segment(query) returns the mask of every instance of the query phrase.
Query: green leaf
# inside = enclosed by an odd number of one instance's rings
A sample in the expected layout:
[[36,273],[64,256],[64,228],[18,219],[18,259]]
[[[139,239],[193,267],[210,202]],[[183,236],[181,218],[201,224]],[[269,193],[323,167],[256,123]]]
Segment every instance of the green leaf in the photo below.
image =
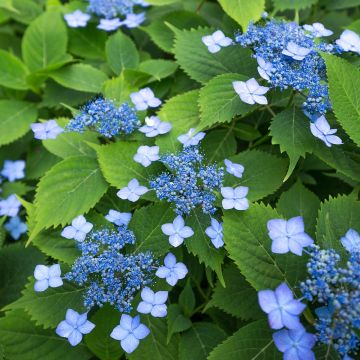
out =
[[225,181],[226,186],[245,186],[249,187],[248,200],[255,201],[261,199],[273,193],[282,185],[285,176],[287,165],[287,161],[272,154],[256,150],[249,150],[230,157],[230,160],[236,163],[242,164],[245,168],[245,170],[242,178],[238,179],[233,176],[227,175]]
[[290,9],[298,10],[303,9],[310,7],[318,2],[318,0],[273,0],[274,6],[276,10],[277,11],[281,11],[285,10]]
[[200,263],[203,263],[210,268],[215,271],[221,283],[224,284],[224,280],[221,267],[224,257],[224,253],[223,249],[216,249],[211,242],[209,237],[205,233],[206,228],[210,226],[210,216],[203,213],[199,210],[196,210],[191,213],[191,216],[187,219],[186,224],[192,228],[194,232],[193,236],[185,240],[185,244],[189,252],[195,255],[199,258]]
[[126,101],[129,101],[130,95],[133,92],[137,90],[137,88],[134,84],[130,84],[125,78],[123,72],[119,77],[113,78],[108,80],[104,82],[103,87],[103,93],[105,97],[113,100],[119,105]]
[[13,55],[4,50],[0,50],[0,85],[13,89],[22,90],[28,89],[28,85],[26,83],[26,78],[28,71],[26,67],[22,62],[22,61]]
[[189,329],[192,325],[192,324],[191,320],[190,320],[184,316],[179,305],[175,304],[172,304],[168,306],[167,311],[167,321],[168,327],[167,342],[169,342],[173,334],[177,333],[182,332]]
[[243,319],[243,320],[258,319],[260,311],[259,307],[254,305],[258,302],[256,292],[245,279],[235,265],[231,264],[224,268],[224,278],[226,287],[223,287],[219,281],[216,284],[211,299],[206,306],[206,310],[212,307],[216,307],[233,316]]
[[340,1],[336,0],[327,0],[323,3],[325,4],[327,9],[331,10],[348,9],[346,8],[356,7],[360,5],[360,0],[344,0]]
[[285,152],[288,154],[290,161],[289,168],[285,180],[291,175],[300,157],[305,157],[306,153],[311,153],[314,146],[314,138],[310,132],[310,124],[308,118],[304,115],[302,111],[294,107],[284,110],[273,117],[270,128],[270,133],[272,137],[272,144],[279,144],[281,152]]
[[107,61],[110,67],[115,74],[120,75],[121,71],[126,68],[136,69],[139,64],[139,54],[134,43],[133,42],[130,37],[127,36],[120,31],[117,32],[117,33],[109,37],[106,43],[106,55]]
[[234,260],[239,269],[246,279],[257,291],[268,288],[273,289],[282,282],[286,282],[290,286],[297,283],[304,274],[305,258],[290,253],[277,255],[271,252],[271,239],[269,238],[266,224],[270,219],[280,218],[277,212],[269,206],[261,204],[252,204],[248,210],[240,213],[234,210],[225,212],[224,219],[224,236],[225,246],[229,254],[230,258]]
[[175,28],[174,29],[176,39],[174,45],[174,51],[176,59],[182,69],[193,79],[203,84],[207,83],[211,79],[217,75],[228,73],[236,73],[251,77],[256,75],[256,64],[254,59],[252,59],[250,50],[237,46],[231,46],[224,48],[219,52],[214,54],[210,53],[207,48],[202,42],[202,36],[211,34],[214,30],[210,28],[201,28],[181,31]]
[[7,198],[9,195],[14,194],[21,196],[25,195],[25,194],[34,189],[33,187],[26,184],[20,181],[15,181],[17,182],[7,182],[2,185],[2,190],[1,194],[3,198]]
[[205,322],[197,322],[199,323],[194,323],[190,330],[183,334],[180,341],[179,352],[179,360],[206,360],[208,356],[212,349],[226,338],[226,335],[224,331],[216,325],[211,323]]
[[242,27],[245,32],[250,22],[251,21],[255,22],[260,19],[262,14],[265,10],[265,0],[251,0],[253,1],[245,0],[219,0],[219,2],[225,12],[242,26]]
[[130,223],[129,227],[134,233],[136,238],[136,242],[134,246],[134,253],[150,251],[157,257],[158,257],[166,253],[170,247],[168,237],[162,233],[161,227],[163,224],[172,222],[175,216],[168,204],[164,203],[160,203],[144,207],[143,207],[135,211]]
[[67,339],[56,335],[53,329],[49,330],[45,330],[40,327],[36,327],[27,314],[22,310],[16,310],[7,313],[5,317],[0,318],[0,333],[1,343],[4,347],[5,353],[7,358],[13,360],[59,360],[63,359],[70,360],[86,360],[91,358],[91,354],[87,349],[85,345],[80,343],[77,347],[71,348]]
[[142,62],[139,67],[139,70],[146,73],[151,74],[153,79],[158,81],[171,75],[177,70],[178,66],[175,62],[171,60],[155,59],[150,59]]
[[247,80],[248,77],[238,74],[223,74],[215,77],[208,82],[200,91],[199,103],[201,115],[200,123],[197,127],[201,129],[208,128],[218,123],[223,123],[230,122],[234,116],[238,115],[243,116],[256,109],[256,107],[247,104],[243,102],[235,91],[232,85],[233,81],[240,81]]
[[44,175],[50,168],[60,161],[60,158],[50,153],[42,146],[37,146],[30,152],[28,152],[26,160],[26,176],[28,180],[37,179]]
[[34,20],[26,30],[22,42],[22,53],[24,61],[28,68],[33,72],[38,70],[58,67],[69,61],[72,58],[66,53],[67,43],[67,30],[59,12],[55,11],[47,11]]
[[281,214],[288,218],[298,216],[302,216],[304,220],[305,226],[305,230],[311,234],[314,233],[317,214],[320,206],[320,199],[313,193],[309,190],[299,181],[298,181],[288,190],[282,193],[277,204],[277,211]]
[[187,317],[191,317],[192,313],[195,308],[196,302],[195,295],[192,288],[190,280],[187,280],[186,284],[179,296],[179,305]]
[[332,248],[345,255],[346,251],[341,244],[340,239],[351,228],[352,228],[360,233],[360,203],[353,194],[348,196],[344,195],[335,198],[331,197],[322,203],[319,212],[316,229],[316,235],[318,244],[324,248]]
[[267,321],[261,320],[249,324],[241,328],[234,334],[228,338],[211,352],[207,360],[232,360],[236,358],[243,360],[268,359],[277,360],[282,359],[282,354],[274,347],[272,336],[272,331],[269,327]]
[[83,133],[65,132],[62,133],[57,136],[56,139],[52,139],[44,140],[43,143],[44,147],[50,152],[55,155],[62,158],[66,158],[72,156],[77,156],[81,155],[91,157],[96,157],[96,151],[88,145],[88,142],[92,143],[99,144],[99,141],[96,134],[88,131]]
[[61,85],[67,88],[74,89],[80,91],[96,93],[101,92],[102,87],[104,82],[108,79],[105,73],[89,65],[85,64],[73,64],[55,71],[51,72],[50,75],[53,79]]
[[7,304],[19,298],[21,292],[27,281],[28,276],[33,273],[34,269],[37,264],[42,264],[45,260],[44,256],[36,248],[32,247],[25,248],[22,244],[14,244],[1,249],[0,254],[0,309]]
[[10,143],[24,135],[30,130],[30,124],[36,121],[37,117],[37,111],[35,106],[31,103],[23,101],[11,100],[0,100],[0,111],[1,115],[0,120],[0,145],[4,145]]
[[89,334],[85,336],[85,342],[90,350],[99,358],[102,360],[112,360],[119,359],[123,353],[123,351],[120,346],[119,341],[114,340],[109,336],[112,331],[119,323],[120,315],[118,311],[111,307],[106,305],[96,312],[94,316],[91,317],[90,321],[94,323],[95,327]]
[[85,288],[80,289],[69,283],[64,283],[61,287],[55,288],[49,288],[43,292],[34,292],[34,285],[35,281],[33,278],[26,286],[22,293],[22,296],[14,302],[8,305],[5,309],[5,311],[9,310],[24,309],[30,316],[31,320],[35,322],[36,325],[41,325],[45,328],[55,328],[65,317],[66,309],[75,309],[81,313],[86,311],[86,309],[83,305],[83,301],[82,297],[85,291]]
[[[18,22],[25,24],[29,24],[37,17],[43,12],[42,6],[37,1],[31,0],[12,0],[14,11],[9,14],[12,18]],[[9,0],[5,0],[5,2],[7,1]]]
[[360,95],[358,91],[360,84],[360,74],[359,69],[345,60],[335,56],[326,54],[322,55],[325,60],[329,85],[329,93],[334,113],[340,124],[354,142],[360,147]]
[[85,213],[91,209],[100,199],[107,190],[107,185],[101,173],[96,160],[85,156],[68,157],[57,164],[42,178],[38,184],[35,200],[36,210],[36,228],[39,230],[53,226],[61,225],[63,226],[71,221],[77,216]]
[[148,2],[149,4],[161,6],[170,4],[175,3],[180,1],[178,0],[149,0]]
[[166,102],[162,107],[157,116],[163,121],[170,122],[173,126],[171,130],[168,134],[157,137],[156,144],[159,146],[162,153],[170,151],[175,151],[181,148],[181,144],[177,139],[178,136],[187,132],[198,124],[199,120],[199,112],[197,100],[198,100],[199,90],[193,90],[183,94],[177,95]]

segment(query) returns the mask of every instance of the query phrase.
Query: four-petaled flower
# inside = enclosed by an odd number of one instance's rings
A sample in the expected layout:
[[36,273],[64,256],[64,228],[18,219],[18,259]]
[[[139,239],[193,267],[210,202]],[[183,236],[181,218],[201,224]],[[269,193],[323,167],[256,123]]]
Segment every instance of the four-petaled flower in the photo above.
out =
[[299,318],[299,316],[305,309],[306,305],[295,299],[292,292],[286,284],[282,283],[274,291],[270,290],[263,290],[258,292],[258,298],[260,307],[268,316],[269,326],[273,329],[277,330],[286,327],[289,329],[297,329],[302,328]]
[[82,341],[83,334],[87,334],[91,332],[95,328],[95,324],[87,320],[87,313],[80,314],[72,309],[68,309],[66,313],[66,319],[60,322],[56,329],[56,334],[60,336],[68,339],[69,343],[73,346],[77,345]]
[[24,178],[25,176],[24,172],[25,166],[25,161],[21,160],[15,161],[5,160],[4,165],[4,167],[1,172],[1,175],[5,177],[11,182],[15,181],[15,180]]
[[43,292],[49,287],[55,288],[63,285],[63,281],[61,277],[61,269],[59,264],[55,264],[48,267],[44,265],[38,265],[35,267],[34,274],[35,279],[37,280],[34,285],[34,290],[38,292]]
[[20,202],[17,198],[15,194],[12,194],[6,199],[0,201],[0,216],[7,216],[12,217],[17,215],[21,206]]
[[122,25],[124,25],[128,28],[135,28],[137,27],[145,21],[145,13],[144,12],[137,14],[131,13],[127,14],[125,20],[122,21]]
[[360,236],[358,232],[353,229],[349,229],[344,236],[340,238],[341,243],[346,250],[351,253],[357,250],[360,250]]
[[310,129],[313,135],[323,141],[326,145],[326,146],[331,147],[334,143],[334,145],[338,145],[342,144],[342,141],[338,136],[334,135],[337,131],[337,129],[331,129],[329,124],[326,119],[325,116],[320,116],[315,122],[311,123],[310,124]]
[[268,92],[269,88],[268,87],[260,86],[257,81],[253,77],[245,82],[243,81],[235,81],[232,83],[235,91],[240,97],[241,100],[246,103],[252,105],[256,103],[265,105],[269,103],[264,95],[264,94]]
[[84,241],[86,237],[87,233],[88,233],[92,230],[93,226],[94,225],[89,222],[87,222],[84,216],[82,215],[79,216],[72,220],[71,226],[69,226],[65,227],[61,233],[61,237],[62,236],[68,239],[73,239],[80,242]]
[[276,346],[280,351],[284,353],[284,360],[315,360],[315,356],[311,349],[312,349],[316,342],[316,338],[313,334],[307,333],[304,329],[288,330],[284,329],[273,334],[273,339]]
[[50,120],[43,123],[35,123],[31,124],[31,128],[34,133],[34,138],[37,139],[41,140],[52,139],[56,139],[57,136],[65,130],[59,126],[55,120]]
[[212,244],[216,247],[214,248],[219,248],[223,246],[224,245],[223,236],[223,230],[222,223],[218,222],[215,218],[211,218],[211,226],[206,229],[205,232],[211,240]]
[[142,89],[138,92],[131,93],[130,96],[131,100],[135,106],[136,110],[145,110],[149,108],[149,107],[154,108],[160,106],[162,102],[161,101],[160,99],[156,98],[152,90],[148,87],[143,89]]
[[183,144],[184,147],[190,146],[194,146],[198,145],[200,141],[204,138],[206,134],[204,132],[200,132],[196,133],[196,129],[195,128],[191,128],[186,134],[183,134],[181,135],[177,138],[179,142]]
[[160,156],[159,155],[159,146],[151,146],[143,145],[138,148],[136,153],[133,158],[134,161],[139,163],[145,167],[146,167],[150,166],[153,161],[155,161],[159,160]]
[[165,303],[168,297],[168,291],[159,291],[155,293],[148,287],[145,287],[141,293],[141,297],[143,301],[140,302],[137,308],[137,311],[144,314],[150,314],[154,317],[165,317],[167,314],[167,307]]
[[165,122],[161,122],[161,120],[157,117],[155,116],[145,117],[145,125],[139,128],[139,131],[145,134],[146,137],[154,137],[160,134],[164,134],[170,131],[172,127],[171,123]]
[[110,335],[114,339],[120,341],[121,346],[124,351],[129,354],[131,353],[138,347],[140,340],[144,339],[151,332],[146,325],[140,323],[140,316],[138,315],[133,318],[129,315],[125,314],[122,314],[119,325],[115,327]]
[[360,38],[358,34],[350,30],[345,30],[343,32],[338,40],[336,40],[336,44],[344,51],[351,51],[360,54]]
[[106,31],[113,31],[119,28],[122,24],[122,23],[119,18],[116,18],[112,19],[102,19],[100,20],[100,24],[96,27],[99,29]]
[[209,52],[212,53],[216,53],[220,51],[222,47],[226,47],[232,44],[232,39],[225,36],[223,32],[219,30],[218,30],[213,33],[213,34],[205,36],[202,37],[202,41],[207,47]]
[[180,215],[179,215],[174,219],[173,223],[167,223],[162,225],[161,227],[162,231],[164,234],[169,236],[169,242],[172,246],[177,247],[183,243],[184,239],[193,236],[194,233],[191,227],[185,225],[184,218]]
[[264,79],[268,81],[270,80],[270,76],[272,69],[272,65],[270,62],[266,62],[263,58],[258,56],[257,59],[258,64],[259,66],[257,68],[258,71],[260,76]]
[[236,208],[234,209],[238,210],[247,210],[249,207],[249,203],[246,197],[248,193],[249,187],[239,186],[234,189],[231,187],[222,187],[221,189],[221,193],[224,198],[222,201],[222,205],[225,210]]
[[132,179],[128,184],[128,186],[121,189],[117,192],[117,196],[122,199],[124,200],[128,200],[132,202],[136,202],[140,197],[141,195],[145,194],[148,190],[145,186],[141,186],[138,181],[137,179]]
[[302,60],[311,52],[311,49],[306,48],[299,45],[291,41],[287,44],[287,45],[286,49],[282,50],[282,54],[283,54],[292,58],[295,60],[301,61]]
[[244,166],[241,165],[233,162],[225,158],[224,163],[226,167],[226,171],[230,174],[238,178],[241,178],[243,174],[244,170]]
[[288,220],[278,219],[272,219],[267,222],[268,234],[272,241],[272,247],[271,249],[273,253],[282,254],[289,252],[289,251],[297,255],[301,256],[303,248],[312,244],[313,240],[309,235],[304,232],[304,225],[303,218],[300,216],[294,217]]
[[108,214],[105,217],[108,221],[113,223],[118,226],[124,225],[127,226],[131,219],[132,215],[131,213],[124,213],[114,210],[110,209]]
[[176,263],[176,258],[172,253],[168,253],[164,259],[164,266],[160,266],[157,270],[156,272],[156,276],[160,278],[165,278],[167,283],[172,286],[175,286],[179,279],[184,279],[188,272],[188,270],[185,264],[181,262]]
[[84,13],[80,10],[76,10],[72,13],[64,14],[64,18],[67,23],[68,26],[73,28],[82,27],[86,27],[88,21],[90,20],[91,16],[88,14]]
[[303,28],[311,33],[311,35],[317,38],[322,37],[330,36],[334,33],[332,31],[325,28],[323,24],[319,23],[314,23],[311,25],[304,25]]
[[14,240],[18,240],[23,233],[26,233],[27,229],[27,225],[23,222],[21,221],[20,217],[16,216],[10,219],[4,226],[5,229],[9,232],[11,236]]

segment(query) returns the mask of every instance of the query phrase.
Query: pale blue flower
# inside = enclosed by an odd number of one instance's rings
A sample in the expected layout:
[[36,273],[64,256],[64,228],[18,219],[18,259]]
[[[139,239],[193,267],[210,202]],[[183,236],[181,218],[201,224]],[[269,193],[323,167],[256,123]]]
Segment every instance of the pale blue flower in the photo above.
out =
[[249,203],[246,197],[248,193],[249,187],[239,186],[234,189],[231,187],[222,187],[221,189],[221,193],[224,199],[222,201],[222,205],[225,210],[236,208],[234,209],[238,210],[247,210],[249,207]]
[[301,61],[302,60],[311,52],[311,49],[306,48],[299,45],[292,41],[291,41],[287,44],[287,48],[283,50],[282,49],[282,54],[283,54],[292,58],[295,60]]
[[133,13],[127,14],[125,20],[122,21],[122,25],[124,25],[128,28],[135,28],[137,27],[145,21],[145,13],[143,12],[144,13],[135,14]]
[[168,291],[160,291],[156,292],[152,291],[149,287],[145,287],[141,293],[141,297],[143,301],[140,302],[137,308],[137,312],[145,314],[150,314],[154,317],[165,317],[167,314],[167,307],[165,303],[168,297]]
[[235,91],[239,96],[242,101],[248,104],[252,105],[256,103],[264,105],[269,104],[264,94],[269,91],[269,87],[260,86],[257,81],[253,78],[246,81],[235,81],[232,83]]
[[216,53],[220,51],[222,47],[226,47],[232,44],[232,39],[225,36],[223,32],[219,30],[218,30],[213,33],[213,34],[205,36],[202,37],[202,41],[207,47],[209,52],[212,53]]
[[34,133],[34,138],[37,139],[41,140],[52,139],[56,139],[57,136],[65,130],[59,126],[55,120],[50,120],[43,123],[35,123],[31,124],[31,128]]
[[116,340],[120,341],[121,346],[124,351],[129,354],[133,352],[138,346],[141,340],[148,336],[150,331],[146,325],[140,323],[140,316],[138,315],[133,318],[129,315],[125,314],[122,314],[119,325],[115,327],[110,335],[110,337]]
[[284,329],[273,334],[273,339],[276,346],[284,355],[283,360],[315,360],[315,356],[312,349],[316,342],[316,337],[312,334],[306,332],[305,329],[288,330]]
[[212,243],[215,247],[215,248],[219,248],[223,246],[224,245],[223,236],[223,230],[222,223],[218,222],[215,218],[211,218],[211,226],[206,229],[205,231],[206,235],[210,238]]
[[195,128],[191,128],[186,134],[183,134],[181,135],[177,138],[179,142],[183,144],[184,147],[190,146],[194,146],[198,145],[200,141],[204,138],[206,134],[204,132],[200,132],[196,133],[196,129]]
[[137,5],[144,7],[148,7],[152,5],[143,0],[133,0],[133,2]]
[[317,22],[310,25],[304,25],[303,27],[305,30],[310,32],[312,36],[317,38],[330,36],[334,33],[332,31],[325,28],[323,24]]
[[185,238],[188,238],[194,235],[194,232],[191,227],[187,226],[185,226],[185,222],[182,216],[178,215],[174,220],[173,223],[168,223],[161,226],[162,231],[164,234],[169,236],[169,242],[173,247],[177,247],[182,244]]
[[130,97],[137,110],[145,110],[149,108],[154,108],[160,106],[162,102],[161,101],[160,99],[156,98],[152,90],[148,87],[143,89],[142,89],[138,92],[134,92],[130,94]]
[[358,34],[350,30],[346,30],[341,34],[340,39],[336,40],[336,44],[344,51],[351,51],[360,54],[360,38]]
[[5,160],[3,170],[2,168],[1,175],[8,179],[8,181],[12,182],[18,179],[21,179],[25,177],[24,171],[25,167],[25,161],[21,160],[15,161]]
[[66,319],[60,322],[56,329],[56,334],[60,336],[68,339],[69,343],[73,346],[77,345],[82,341],[83,334],[87,334],[91,332],[95,328],[95,324],[87,320],[87,313],[80,314],[72,309],[68,309],[66,313]]
[[273,329],[279,329],[286,327],[289,329],[297,329],[302,328],[299,318],[299,315],[303,312],[306,307],[306,305],[295,299],[292,292],[286,284],[282,283],[274,291],[270,290],[263,290],[258,292],[258,298],[260,307],[268,316],[269,326]]
[[77,10],[72,13],[65,14],[64,17],[65,21],[66,21],[68,26],[74,28],[82,27],[86,27],[88,21],[89,21],[91,17],[89,14],[84,13],[80,10]]
[[138,148],[136,153],[133,158],[134,161],[139,163],[143,166],[146,167],[150,166],[153,161],[155,161],[159,160],[160,156],[159,155],[159,146],[151,146],[143,145]]
[[4,226],[5,229],[9,232],[11,236],[14,240],[18,240],[21,236],[24,232],[25,234],[27,230],[27,226],[25,223],[21,221],[20,217],[16,216],[10,219]]
[[334,135],[337,131],[337,129],[331,129],[329,124],[326,119],[325,116],[320,116],[315,122],[311,123],[310,124],[310,129],[313,135],[323,141],[326,145],[326,146],[331,147],[333,144],[336,145],[342,144],[342,141],[338,136]]
[[117,196],[122,199],[124,200],[128,200],[132,202],[136,202],[140,197],[140,196],[144,194],[149,190],[145,186],[141,186],[138,181],[137,179],[132,179],[128,184],[128,186],[121,189],[117,192]]
[[92,230],[93,226],[94,225],[89,222],[87,222],[84,216],[82,215],[79,216],[72,220],[71,226],[66,226],[60,235],[68,239],[74,239],[79,242],[84,241],[85,238],[87,234],[88,233]]
[[273,253],[282,254],[289,252],[289,251],[297,255],[301,256],[303,248],[312,244],[313,244],[313,239],[309,235],[304,232],[304,225],[303,218],[300,216],[294,217],[288,220],[278,219],[272,219],[267,222],[268,234],[272,241],[272,247],[271,249]]
[[262,57],[258,56],[257,59],[258,65],[257,69],[261,77],[269,82],[272,69],[272,65],[270,62],[266,62]]
[[166,279],[166,281],[169,285],[174,286],[175,286],[179,279],[184,279],[188,272],[188,270],[185,264],[181,262],[176,262],[176,258],[172,253],[168,253],[164,259],[164,266],[160,266],[156,272],[156,276],[160,278]]
[[225,158],[224,163],[226,167],[226,171],[230,174],[238,178],[241,178],[243,174],[244,170],[244,166],[241,165],[233,162]]
[[100,19],[100,24],[96,27],[99,29],[107,31],[113,31],[119,28],[122,24],[122,23],[119,18],[115,18],[113,19]]
[[157,117],[155,116],[145,117],[145,125],[139,128],[139,131],[145,134],[146,137],[154,137],[160,134],[164,134],[169,132],[172,128],[171,124],[167,122],[161,122],[161,120]]
[[6,216],[13,217],[17,215],[21,206],[20,202],[17,198],[15,194],[12,194],[6,199],[0,201],[0,216]]
[[61,269],[59,264],[55,264],[48,267],[44,265],[38,265],[35,267],[34,274],[36,281],[34,285],[34,291],[39,292],[45,291],[49,287],[55,288],[63,285],[63,281],[61,277]]
[[345,235],[345,236],[340,239],[341,243],[346,250],[351,253],[352,252],[356,250],[360,250],[360,236],[358,232],[353,229],[349,229]]
[[125,225],[126,227],[129,223],[132,217],[132,214],[130,213],[124,213],[114,210],[110,209],[108,214],[105,217],[108,221],[113,223],[118,226]]

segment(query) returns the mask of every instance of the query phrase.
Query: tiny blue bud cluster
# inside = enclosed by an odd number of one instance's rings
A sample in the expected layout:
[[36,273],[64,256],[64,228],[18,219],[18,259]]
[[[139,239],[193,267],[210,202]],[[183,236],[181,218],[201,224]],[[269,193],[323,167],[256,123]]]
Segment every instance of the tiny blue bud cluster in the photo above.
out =
[[222,167],[218,168],[216,164],[203,165],[204,156],[200,152],[197,146],[184,147],[181,152],[174,154],[166,154],[162,156],[159,161],[163,163],[169,170],[150,180],[149,184],[152,189],[154,189],[158,198],[174,204],[176,213],[180,215],[189,214],[196,206],[201,206],[203,212],[207,214],[213,214],[216,210],[214,204],[216,197],[214,191],[219,191],[223,184],[224,170]]
[[115,18],[119,15],[125,15],[129,14],[133,12],[134,1],[130,0],[88,0],[89,2],[88,11],[102,17],[109,19]]
[[87,128],[94,129],[102,135],[107,137],[111,137],[120,134],[129,134],[139,128],[141,124],[137,116],[135,109],[130,106],[126,103],[123,103],[118,109],[112,101],[101,98],[98,98],[86,104],[81,111],[75,118],[71,119],[66,128],[67,131],[82,132]]
[[317,333],[318,340],[325,344],[333,344],[334,348],[339,352],[341,356],[345,356],[351,353],[355,354],[360,342],[358,335],[360,327],[360,249],[356,249],[351,252],[345,268],[341,267],[341,256],[333,249],[320,249],[314,244],[310,249],[310,259],[307,265],[308,273],[310,277],[300,284],[300,288],[305,298],[311,301],[315,300],[324,306],[317,309],[316,313],[318,317],[315,326]]
[[87,288],[84,297],[84,306],[89,309],[96,305],[101,306],[106,303],[115,307],[118,311],[128,313],[132,310],[132,301],[137,292],[144,287],[152,283],[156,270],[154,258],[150,252],[125,255],[120,252],[126,245],[130,245],[135,243],[135,237],[132,231],[123,226],[118,226],[116,230],[106,227],[91,232],[84,241],[78,243],[78,247],[82,254],[74,263],[70,272],[65,275],[65,279]]
[[[313,36],[305,32],[303,28],[293,22],[287,22],[279,20],[267,21],[264,26],[252,24],[251,23],[246,33],[236,35],[236,42],[243,47],[250,47],[254,50],[254,55],[257,59],[261,58],[268,66],[267,76],[269,82],[272,87],[278,87],[282,90],[289,88],[302,92],[305,92],[306,100],[303,104],[303,110],[310,118],[317,117],[326,113],[331,107],[329,100],[328,89],[326,81],[326,69],[324,61],[318,53],[318,50],[329,53],[340,53],[341,50],[338,45],[334,45],[315,41]],[[283,53],[289,43],[293,43],[306,50],[310,50],[309,54],[299,61]]]

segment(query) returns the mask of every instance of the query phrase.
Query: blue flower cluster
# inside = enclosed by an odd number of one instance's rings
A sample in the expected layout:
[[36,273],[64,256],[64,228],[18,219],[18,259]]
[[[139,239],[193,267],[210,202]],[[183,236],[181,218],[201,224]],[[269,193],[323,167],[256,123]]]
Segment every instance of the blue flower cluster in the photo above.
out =
[[307,33],[302,27],[293,22],[287,22],[279,20],[272,20],[262,25],[251,24],[245,34],[237,34],[235,41],[243,47],[250,47],[254,50],[254,54],[259,64],[259,73],[264,79],[268,80],[272,87],[278,87],[283,90],[289,88],[302,92],[305,92],[306,100],[303,104],[303,110],[310,118],[317,117],[321,114],[325,114],[331,107],[328,94],[328,87],[326,83],[326,68],[323,60],[317,51],[320,50],[329,53],[337,53],[341,52],[340,46],[325,43],[320,41],[315,41],[315,35],[311,33]]
[[205,214],[213,214],[216,210],[214,203],[216,198],[215,191],[219,191],[222,186],[224,177],[224,170],[222,167],[218,168],[216,164],[203,165],[204,156],[200,152],[197,146],[184,147],[181,152],[174,154],[166,154],[160,157],[160,161],[171,171],[166,171],[149,181],[150,187],[155,191],[158,198],[174,204],[176,213],[180,215],[189,214],[196,206],[200,206]]
[[87,289],[84,298],[84,305],[89,309],[96,305],[101,306],[106,303],[113,305],[118,311],[127,313],[132,310],[132,301],[137,292],[144,287],[152,283],[156,268],[154,258],[150,252],[128,255],[124,255],[120,252],[126,245],[135,243],[135,237],[132,231],[123,226],[119,226],[115,231],[107,226],[98,230],[94,230],[87,236],[85,240],[77,244],[82,254],[74,263],[70,272],[65,275],[65,279],[73,282],[81,286],[86,285]]
[[342,260],[339,254],[333,249],[321,249],[317,246],[313,245],[310,249],[310,259],[307,266],[309,278],[300,284],[300,288],[305,298],[311,301],[315,300],[324,306],[316,309],[317,319],[315,325],[318,341],[327,344],[333,344],[334,348],[343,356],[347,356],[351,352],[356,353],[356,350],[360,343],[359,335],[360,325],[360,238],[357,234],[358,244],[357,248],[353,248],[347,261],[343,263],[347,266],[341,267]]
[[86,104],[81,111],[75,118],[71,119],[66,128],[67,131],[83,132],[86,127],[94,129],[102,135],[110,137],[120,134],[129,134],[141,126],[141,124],[134,109],[126,103],[123,103],[118,109],[112,101],[104,99],[100,97]]
[[97,15],[97,16],[104,17],[110,19],[117,17],[119,15],[125,15],[129,14],[133,12],[133,7],[136,1],[128,0],[88,0],[89,4],[88,11]]

